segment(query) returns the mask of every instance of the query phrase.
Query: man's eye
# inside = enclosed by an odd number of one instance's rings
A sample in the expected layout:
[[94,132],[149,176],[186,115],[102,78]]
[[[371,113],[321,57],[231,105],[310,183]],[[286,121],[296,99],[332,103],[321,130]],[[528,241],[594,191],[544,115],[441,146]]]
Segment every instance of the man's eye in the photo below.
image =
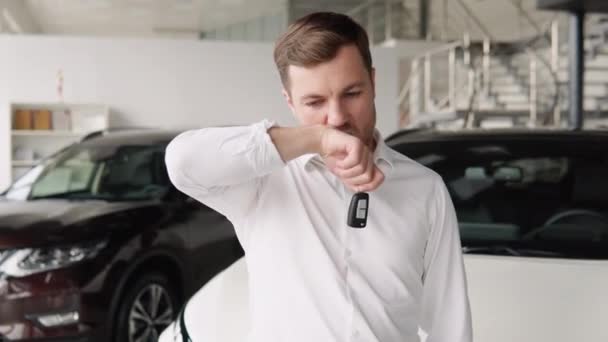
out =
[[350,92],[346,93],[346,96],[349,97],[355,97],[361,94],[361,91],[352,91],[354,92]]
[[317,107],[321,105],[321,101],[313,101],[311,102],[305,103],[306,106],[313,107]]

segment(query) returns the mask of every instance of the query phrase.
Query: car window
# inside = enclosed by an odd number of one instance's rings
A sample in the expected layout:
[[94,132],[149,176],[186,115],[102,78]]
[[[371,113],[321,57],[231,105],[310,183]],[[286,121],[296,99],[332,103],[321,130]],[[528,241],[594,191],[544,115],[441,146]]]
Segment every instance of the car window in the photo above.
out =
[[43,165],[39,165],[36,172],[31,171],[13,185],[7,196],[16,199],[22,199],[27,190],[30,200],[55,198],[72,199],[131,200],[142,200],[162,197],[169,189],[169,181],[164,168],[164,145],[124,146],[108,146],[82,145],[71,148],[51,159]]
[[163,153],[162,149],[134,147],[123,147],[114,156],[101,165],[100,179],[95,185],[93,191],[99,194],[109,194],[126,199],[146,198],[151,194],[162,193],[167,190],[168,184],[161,174],[158,166],[157,161]]
[[41,176],[32,188],[31,196],[35,197],[43,197],[61,193],[80,191],[86,190],[91,182],[96,170],[96,163],[91,159],[90,150],[81,150],[76,153],[70,158],[66,159],[62,162],[51,168]]
[[471,253],[572,258],[595,258],[608,259],[608,163],[605,153],[588,153],[583,149],[576,151],[556,151],[528,148],[513,148],[507,143],[503,145],[487,145],[480,143],[437,152],[424,148],[422,153],[417,153],[413,147],[409,149],[409,156],[440,174],[447,186],[457,213],[462,243],[465,251]]

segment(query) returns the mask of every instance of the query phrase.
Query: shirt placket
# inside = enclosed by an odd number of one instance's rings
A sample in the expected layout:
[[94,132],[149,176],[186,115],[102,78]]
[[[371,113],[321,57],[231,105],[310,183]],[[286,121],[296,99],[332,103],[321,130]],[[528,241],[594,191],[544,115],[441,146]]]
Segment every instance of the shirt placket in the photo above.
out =
[[360,333],[356,325],[355,318],[356,312],[355,312],[353,284],[353,264],[352,253],[353,235],[352,228],[347,225],[346,217],[350,203],[353,194],[347,190],[345,186],[341,184],[342,195],[344,206],[344,219],[343,223],[344,235],[344,243],[342,252],[345,269],[345,279],[346,297],[348,301],[347,324],[346,337],[347,335],[347,341],[359,341]]

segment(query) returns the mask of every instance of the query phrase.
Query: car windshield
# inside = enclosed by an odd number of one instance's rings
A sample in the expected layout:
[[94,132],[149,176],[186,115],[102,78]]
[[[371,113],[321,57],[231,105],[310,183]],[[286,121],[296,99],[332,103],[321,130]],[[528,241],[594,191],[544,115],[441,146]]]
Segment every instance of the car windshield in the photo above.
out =
[[78,145],[67,149],[50,158],[33,168],[17,180],[5,194],[6,198],[16,200],[32,200],[56,198],[76,200],[84,200],[88,199],[113,201],[142,200],[157,198],[165,194],[169,188],[169,183],[163,163],[164,146],[160,145],[132,146],[98,146]]
[[465,253],[574,258],[608,259],[608,157],[599,144],[579,143],[573,142],[534,144],[530,142],[501,142],[494,143],[480,142],[452,142],[448,145],[428,144],[406,144],[397,149],[441,175],[449,191],[457,214],[462,242]]

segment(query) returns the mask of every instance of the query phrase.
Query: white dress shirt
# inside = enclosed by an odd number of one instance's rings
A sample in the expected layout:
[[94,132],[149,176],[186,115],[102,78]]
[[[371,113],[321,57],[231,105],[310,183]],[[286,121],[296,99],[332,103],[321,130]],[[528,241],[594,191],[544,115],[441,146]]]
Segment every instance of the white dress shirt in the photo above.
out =
[[347,226],[347,213],[353,192],[343,185],[339,179],[326,169],[321,158],[314,154],[303,155],[287,163],[283,162],[267,131],[275,123],[264,120],[250,126],[209,128],[184,132],[170,143],[166,152],[166,161],[170,179],[179,190],[223,214],[233,223],[238,238],[244,249],[249,275],[251,322],[248,342],[338,342],[355,341],[378,342],[419,342],[418,327],[428,335],[427,342],[464,342],[472,340],[470,309],[458,228],[454,208],[443,181],[436,173],[387,147],[376,130],[377,145],[373,158],[386,177],[380,188],[370,193],[367,227],[358,229]]

